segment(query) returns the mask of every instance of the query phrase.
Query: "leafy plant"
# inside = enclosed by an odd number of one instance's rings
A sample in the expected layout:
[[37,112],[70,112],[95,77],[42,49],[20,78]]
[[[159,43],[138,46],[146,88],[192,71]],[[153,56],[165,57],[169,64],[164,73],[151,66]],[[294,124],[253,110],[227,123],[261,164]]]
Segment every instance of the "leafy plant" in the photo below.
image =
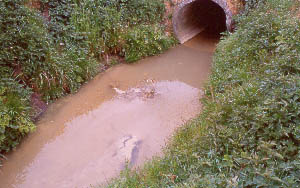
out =
[[175,44],[175,39],[172,38],[165,35],[164,30],[161,25],[142,25],[134,27],[127,32],[124,38],[125,42],[125,45],[123,49],[122,48],[122,53],[124,53],[125,59],[127,62],[131,62],[136,61],[147,56],[152,55],[158,54],[164,51],[169,48]]
[[[150,55],[154,55],[163,51],[175,44],[174,38],[166,35],[165,30],[161,23],[165,10],[163,0],[142,1],[132,0],[114,0],[109,2],[101,0],[94,1],[88,0],[82,1],[76,3],[74,13],[71,19],[76,31],[83,34],[86,37],[90,47],[90,54],[100,59],[109,55],[117,55],[129,61],[136,61],[142,58]],[[139,49],[140,53],[135,50]],[[150,41],[153,44],[149,44]]]
[[0,151],[8,151],[16,146],[26,134],[34,130],[35,127],[31,120],[29,116],[31,108],[30,108],[28,103],[30,95],[30,90],[24,88],[14,80],[10,79],[1,78],[0,87]]

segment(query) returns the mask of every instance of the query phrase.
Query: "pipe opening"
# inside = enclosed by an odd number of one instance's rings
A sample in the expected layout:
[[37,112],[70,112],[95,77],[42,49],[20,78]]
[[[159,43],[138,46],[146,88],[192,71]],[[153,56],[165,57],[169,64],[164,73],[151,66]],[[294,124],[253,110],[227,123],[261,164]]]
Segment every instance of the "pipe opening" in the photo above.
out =
[[226,20],[226,14],[222,7],[217,4],[211,0],[195,0],[195,1],[184,3],[180,6],[174,15],[173,21],[175,33],[181,44],[183,43],[199,34],[199,33],[204,32],[207,34],[217,36],[219,37],[221,32],[227,31]]

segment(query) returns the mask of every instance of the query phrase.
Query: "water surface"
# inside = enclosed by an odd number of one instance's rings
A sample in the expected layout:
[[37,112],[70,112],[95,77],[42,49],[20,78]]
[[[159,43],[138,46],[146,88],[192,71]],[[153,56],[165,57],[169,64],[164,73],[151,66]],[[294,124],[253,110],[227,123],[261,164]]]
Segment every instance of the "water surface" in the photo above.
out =
[[200,99],[201,95],[201,89],[210,72],[211,58],[218,40],[204,35],[199,36],[158,56],[147,58],[131,65],[123,64],[115,66],[100,74],[82,88],[78,93],[63,98],[51,105],[45,114],[37,124],[37,131],[29,135],[21,145],[15,151],[8,155],[8,159],[4,163],[0,173],[0,187],[7,188],[14,187],[27,188],[58,188],[87,187],[91,184],[102,183],[117,175],[124,167],[126,159],[133,166],[137,166],[160,152],[162,147],[177,127],[197,115],[201,109]]

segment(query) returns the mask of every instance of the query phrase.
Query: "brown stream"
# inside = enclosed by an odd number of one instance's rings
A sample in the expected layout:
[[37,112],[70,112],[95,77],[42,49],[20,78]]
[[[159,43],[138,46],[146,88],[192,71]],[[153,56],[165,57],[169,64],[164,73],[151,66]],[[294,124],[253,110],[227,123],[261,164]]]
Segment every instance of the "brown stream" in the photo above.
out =
[[155,155],[159,155],[162,147],[178,126],[196,116],[201,111],[201,105],[199,101],[201,94],[201,89],[210,72],[211,58],[218,39],[211,37],[202,34],[187,42],[169,50],[163,54],[145,59],[131,65],[123,64],[115,66],[100,74],[87,84],[83,86],[78,93],[63,98],[50,105],[48,110],[37,124],[37,131],[29,135],[16,150],[10,153],[0,170],[0,188],[7,188],[15,187],[20,188],[80,188],[107,182],[111,178],[116,177],[124,167],[126,160],[132,166],[138,166]]

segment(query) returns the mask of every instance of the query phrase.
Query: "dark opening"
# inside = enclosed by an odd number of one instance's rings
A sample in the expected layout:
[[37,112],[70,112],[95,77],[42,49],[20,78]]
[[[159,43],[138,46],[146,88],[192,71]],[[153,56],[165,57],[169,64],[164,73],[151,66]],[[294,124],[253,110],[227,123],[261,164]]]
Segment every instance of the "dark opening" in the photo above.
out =
[[210,0],[200,0],[193,2],[192,9],[193,14],[197,20],[198,27],[205,27],[205,31],[208,33],[215,34],[219,34],[222,32],[226,31],[227,27],[226,26],[226,16],[224,11],[219,5],[214,2]]
[[192,38],[200,33],[212,35],[219,37],[221,32],[227,31],[226,22],[226,15],[223,9],[216,3],[211,0],[198,0],[184,6],[179,10],[175,16],[173,21],[174,25],[175,33],[180,41],[182,43]]

